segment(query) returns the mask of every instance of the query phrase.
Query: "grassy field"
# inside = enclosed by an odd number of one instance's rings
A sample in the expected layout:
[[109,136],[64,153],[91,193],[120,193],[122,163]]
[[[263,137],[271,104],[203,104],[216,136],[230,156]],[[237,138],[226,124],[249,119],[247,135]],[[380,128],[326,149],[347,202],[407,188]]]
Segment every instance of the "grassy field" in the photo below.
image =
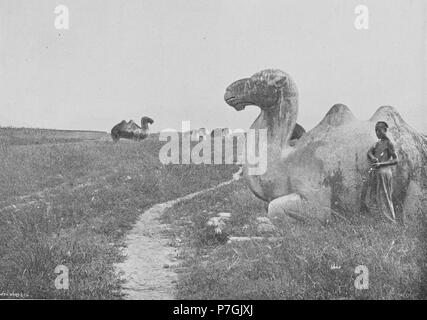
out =
[[[179,238],[183,252],[184,263],[178,289],[180,299],[417,299],[426,297],[426,277],[425,224],[414,228],[396,226],[367,217],[354,218],[350,221],[336,220],[327,225],[293,224],[282,225],[277,231],[273,231],[268,236],[276,241],[263,240],[227,243],[227,236],[260,236],[255,219],[267,215],[264,203],[256,199],[240,181],[238,185],[231,185],[194,200],[182,203],[167,211],[164,216],[164,221],[175,226],[173,238]],[[210,228],[206,226],[207,220],[220,212],[232,212],[231,219],[219,236]],[[369,274],[369,288],[365,290],[356,289],[354,283],[357,276],[354,269],[359,265],[367,266]]]
[[110,136],[106,132],[98,131],[61,130],[29,128],[0,127],[0,144],[15,145],[45,144],[48,143],[59,143],[74,142],[90,140],[96,140],[102,138],[107,138]]
[[[157,158],[161,145],[155,135],[140,143],[124,141],[114,145],[111,141],[88,141],[60,144],[11,145],[4,143],[0,144],[0,240],[0,292],[4,298],[6,293],[16,293],[33,298],[94,299],[112,299],[121,298],[120,283],[113,269],[113,264],[122,260],[120,249],[125,235],[145,208],[155,203],[162,202],[205,188],[213,186],[229,178],[237,169],[233,166],[214,166],[162,165]],[[57,290],[53,284],[57,276],[54,272],[57,265],[65,265],[70,269],[70,290]]]
[[[32,298],[77,299],[122,299],[121,284],[112,265],[122,260],[120,249],[124,242],[124,236],[147,207],[216,185],[229,179],[237,169],[235,165],[162,165],[157,158],[162,145],[155,134],[140,143],[124,141],[116,144],[101,138],[96,140],[75,134],[74,140],[67,143],[38,143],[34,136],[28,137],[25,144],[16,144],[0,141],[0,293],[19,293]],[[426,276],[425,223],[414,227],[393,226],[367,217],[354,218],[350,221],[336,220],[327,225],[310,225],[292,224],[284,225],[269,235],[280,238],[276,241],[256,241],[227,243],[227,236],[260,236],[255,219],[266,215],[266,204],[255,198],[241,180],[206,194],[181,203],[166,211],[162,220],[172,226],[169,236],[181,250],[178,287],[178,299],[407,299],[425,297]],[[231,219],[219,236],[206,226],[207,220],[220,212],[232,212]],[[55,267],[62,264],[70,269],[70,290],[57,290],[54,285]],[[357,290],[354,285],[355,267],[363,264],[369,269],[369,290]],[[332,270],[332,265],[341,266]]]

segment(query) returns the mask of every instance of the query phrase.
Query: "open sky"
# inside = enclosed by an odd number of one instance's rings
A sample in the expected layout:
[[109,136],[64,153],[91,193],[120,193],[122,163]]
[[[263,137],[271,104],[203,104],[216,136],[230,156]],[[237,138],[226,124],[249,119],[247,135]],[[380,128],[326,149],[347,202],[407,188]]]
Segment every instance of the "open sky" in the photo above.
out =
[[[394,105],[408,123],[418,130],[427,132],[427,39],[427,2],[423,0],[214,0],[0,0],[0,125],[24,126],[67,129],[88,129],[108,131],[122,119],[139,121],[141,116],[149,116],[156,120],[151,130],[158,131],[167,128],[181,129],[181,121],[190,119],[192,127],[215,127],[248,128],[259,112],[255,106],[238,113],[223,101],[224,90],[231,82],[251,75],[265,68],[277,68],[289,73],[297,83],[300,95],[298,122],[308,130],[317,124],[334,103],[345,103],[359,119],[368,119],[380,105]],[[58,30],[54,28],[55,8],[60,3],[69,8],[70,30]],[[361,3],[369,8],[369,30],[358,30],[354,27],[355,7]]]

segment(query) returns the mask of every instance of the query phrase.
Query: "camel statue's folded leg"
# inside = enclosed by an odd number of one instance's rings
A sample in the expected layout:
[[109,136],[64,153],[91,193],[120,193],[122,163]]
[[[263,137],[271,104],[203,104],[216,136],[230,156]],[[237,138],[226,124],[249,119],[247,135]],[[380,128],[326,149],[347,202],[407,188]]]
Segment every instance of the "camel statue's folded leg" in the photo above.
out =
[[306,218],[302,212],[302,198],[297,193],[291,193],[293,194],[286,195],[275,199],[270,202],[268,206],[268,215],[270,219],[289,219],[289,217],[299,220],[304,221]]
[[316,203],[310,204],[310,202],[303,198],[299,194],[293,193],[275,199],[270,202],[268,206],[268,215],[270,219],[282,219],[295,221],[296,220],[306,222],[310,221],[315,222],[323,222],[327,221],[330,217],[330,211],[327,206],[323,205],[320,201],[316,201]]

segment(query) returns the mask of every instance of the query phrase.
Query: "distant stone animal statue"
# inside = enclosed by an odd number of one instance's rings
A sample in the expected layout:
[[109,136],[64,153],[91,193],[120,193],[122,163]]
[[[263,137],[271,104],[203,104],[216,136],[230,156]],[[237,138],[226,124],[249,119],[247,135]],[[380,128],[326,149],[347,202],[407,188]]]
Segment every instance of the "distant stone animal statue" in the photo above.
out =
[[230,134],[231,130],[227,128],[216,128],[212,130],[210,134],[211,138],[216,137],[226,137]]
[[[231,129],[227,128],[217,128],[211,131],[211,137],[220,136],[225,138],[229,138],[233,137],[233,132]],[[300,125],[297,122],[294,129],[290,139],[291,143],[294,143],[294,141],[300,138],[305,133],[305,129]]]
[[149,129],[148,124],[153,124],[154,120],[148,117],[141,117],[141,126],[137,125],[132,119],[127,123],[124,119],[118,124],[113,127],[111,131],[111,136],[113,141],[116,142],[121,138],[134,140],[139,141],[145,139],[149,134]]
[[363,191],[368,175],[370,164],[367,158],[367,152],[377,140],[374,128],[377,121],[386,121],[389,125],[389,136],[394,141],[399,160],[398,165],[393,168],[393,202],[398,214],[416,223],[422,199],[427,193],[427,139],[408,125],[393,107],[387,106],[380,107],[368,121],[357,120],[348,107],[342,104],[334,105],[319,124],[290,144],[296,124],[298,109],[298,93],[296,84],[287,73],[277,70],[268,69],[255,74],[251,77],[236,81],[227,88],[224,97],[226,103],[238,111],[242,110],[248,105],[255,105],[261,109],[261,113],[252,125],[250,129],[267,129],[267,171],[261,175],[248,175],[248,164],[243,165],[243,174],[252,192],[259,198],[269,203],[268,212],[270,218],[281,218],[287,220],[328,220],[333,213],[350,215],[360,213]]
[[206,128],[200,128],[191,131],[191,140],[194,141],[199,141],[200,139],[205,140],[207,140],[207,138],[209,135]]

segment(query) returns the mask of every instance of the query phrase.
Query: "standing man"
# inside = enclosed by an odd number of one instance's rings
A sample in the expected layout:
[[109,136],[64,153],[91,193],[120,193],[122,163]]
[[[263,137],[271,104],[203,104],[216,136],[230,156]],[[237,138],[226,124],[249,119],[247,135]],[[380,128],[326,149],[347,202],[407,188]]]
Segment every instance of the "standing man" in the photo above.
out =
[[374,188],[375,199],[380,213],[389,220],[394,223],[396,222],[394,207],[392,201],[392,173],[391,166],[396,165],[398,161],[394,146],[386,134],[389,125],[383,121],[376,122],[375,128],[376,134],[379,140],[367,153],[368,158],[372,163],[371,169],[376,176],[375,183],[371,188]]

